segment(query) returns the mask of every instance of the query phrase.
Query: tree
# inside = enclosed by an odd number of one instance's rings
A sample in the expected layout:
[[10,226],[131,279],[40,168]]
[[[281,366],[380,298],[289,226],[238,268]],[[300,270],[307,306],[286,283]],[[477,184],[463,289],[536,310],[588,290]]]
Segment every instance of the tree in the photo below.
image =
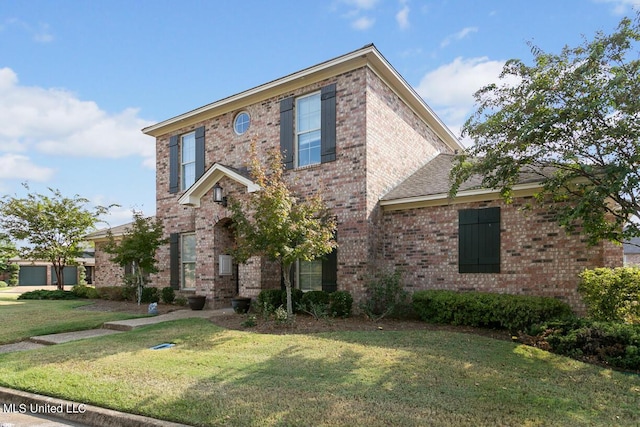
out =
[[234,255],[238,261],[243,262],[253,255],[263,256],[277,263],[281,269],[287,297],[287,311],[289,318],[293,313],[290,276],[294,263],[298,260],[311,261],[329,253],[337,246],[335,239],[336,221],[317,194],[304,199],[294,196],[284,180],[284,170],[281,153],[276,147],[267,153],[267,165],[263,166],[257,156],[255,144],[252,144],[249,164],[255,181],[262,189],[252,194],[246,201],[231,200],[230,208],[235,228],[236,244]]
[[141,302],[142,292],[149,274],[158,272],[156,256],[157,249],[168,241],[162,238],[163,226],[161,219],[145,218],[141,212],[133,211],[133,217],[134,221],[121,238],[116,239],[109,229],[108,234],[108,241],[104,248],[105,252],[114,255],[110,260],[122,267],[132,266],[133,281],[137,288],[138,306]]
[[473,175],[480,174],[484,188],[499,189],[506,202],[511,201],[514,187],[523,173],[539,175],[541,187],[535,199],[555,213],[558,223],[570,232],[580,225],[591,245],[603,240],[621,242],[640,235],[640,227],[632,221],[640,213],[640,61],[636,50],[640,39],[639,19],[623,18],[614,33],[608,36],[599,31],[592,41],[585,41],[576,48],[564,47],[559,55],[547,53],[530,44],[535,61],[531,67],[517,59],[506,62],[500,77],[503,83],[485,86],[475,94],[477,110],[464,124],[463,133],[474,139],[474,146],[458,157],[451,174],[452,184],[450,195],[454,197],[462,184]]
[[18,251],[14,243],[13,243],[8,235],[0,233],[0,272],[4,272],[8,270],[9,266],[9,260],[17,255],[18,255]]
[[[83,254],[81,243],[89,230],[93,228],[99,220],[99,216],[108,212],[109,207],[97,206],[89,210],[83,206],[90,201],[77,195],[71,198],[63,196],[59,190],[49,188],[52,196],[35,193],[30,193],[23,198],[5,196],[0,203],[0,227],[12,238],[17,241],[22,241],[26,244],[19,249],[20,255],[25,258],[44,260],[51,262],[53,266],[57,282],[58,289],[64,290],[64,266],[76,264],[75,259]],[[24,184],[25,189],[29,190],[28,186]]]

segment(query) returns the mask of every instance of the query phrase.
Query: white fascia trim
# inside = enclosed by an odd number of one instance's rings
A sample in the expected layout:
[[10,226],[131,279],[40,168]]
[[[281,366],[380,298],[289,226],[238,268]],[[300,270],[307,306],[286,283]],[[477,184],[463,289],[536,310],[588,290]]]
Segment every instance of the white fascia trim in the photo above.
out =
[[247,192],[251,193],[260,190],[259,186],[249,179],[239,174],[231,169],[220,164],[216,163],[178,199],[178,204],[187,206],[200,207],[201,199],[214,185],[224,177],[227,177],[247,187]]
[[[475,201],[481,201],[496,200],[501,198],[500,191],[492,189],[475,189],[458,192],[454,199],[451,199],[447,193],[443,193],[390,200],[381,200],[380,204],[385,211],[407,209],[432,206],[439,206],[464,203]],[[539,183],[524,184],[513,186],[514,197],[522,197],[532,195],[542,187]]]

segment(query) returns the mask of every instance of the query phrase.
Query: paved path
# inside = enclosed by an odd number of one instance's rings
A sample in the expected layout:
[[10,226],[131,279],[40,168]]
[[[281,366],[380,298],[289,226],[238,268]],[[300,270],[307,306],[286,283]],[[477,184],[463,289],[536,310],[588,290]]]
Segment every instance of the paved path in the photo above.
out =
[[[0,388],[0,427],[48,427],[73,426],[77,427],[96,426],[123,426],[132,427],[155,426],[178,427],[184,425],[101,408],[1,387]],[[96,329],[32,337],[27,341],[5,345],[0,345],[0,353],[30,350],[76,340],[126,332],[139,327],[186,318],[208,318],[233,312],[232,308],[216,310],[178,310],[165,314],[155,316],[110,322],[105,323],[101,329]],[[62,413],[53,415],[42,413],[42,408],[54,408],[63,408]],[[14,293],[22,293],[25,288],[14,291]]]

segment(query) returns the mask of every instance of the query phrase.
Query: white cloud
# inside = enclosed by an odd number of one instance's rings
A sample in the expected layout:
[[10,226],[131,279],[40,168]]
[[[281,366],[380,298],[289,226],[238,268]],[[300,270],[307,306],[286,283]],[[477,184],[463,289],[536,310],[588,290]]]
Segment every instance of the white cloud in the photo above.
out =
[[490,83],[497,83],[505,61],[493,61],[485,57],[481,57],[465,59],[458,57],[453,62],[444,65],[426,74],[415,89],[424,101],[434,109],[445,123],[458,135],[465,120],[471,114],[475,101],[473,95],[476,91]]
[[32,150],[51,155],[100,158],[121,158],[131,156],[141,156],[146,167],[154,165],[155,145],[153,138],[143,135],[140,130],[151,123],[137,117],[138,110],[130,108],[116,114],[111,114],[101,110],[95,102],[79,100],[72,92],[61,89],[48,89],[37,87],[20,86],[15,72],[8,68],[1,68],[0,73],[0,151],[11,152],[25,152]]
[[360,30],[366,30],[373,26],[375,22],[375,19],[370,18],[366,17],[361,17],[353,21],[351,25],[353,29]]
[[360,9],[369,10],[375,7],[379,0],[343,0],[343,3],[350,6],[357,8],[355,9]]
[[478,27],[467,27],[454,34],[448,36],[441,42],[440,47],[445,47],[451,43],[452,41],[461,40],[468,36],[469,34],[474,33],[478,31]]
[[0,156],[0,179],[13,179],[43,182],[50,180],[54,173],[54,170],[50,168],[37,166],[26,156],[17,154],[5,154]]
[[0,25],[0,31],[11,28],[18,28],[30,35],[33,40],[39,43],[49,43],[53,41],[54,37],[51,32],[48,24],[44,23],[40,23],[35,27],[27,22],[14,18],[5,20],[4,24]]
[[614,6],[612,11],[614,15],[622,15],[626,14],[629,8],[634,9],[640,9],[640,0],[595,0],[595,2],[600,3],[610,3]]
[[409,19],[409,14],[410,10],[407,4],[406,3],[402,3],[403,5],[402,9],[396,14],[396,20],[400,28],[400,29],[404,30],[410,27]]

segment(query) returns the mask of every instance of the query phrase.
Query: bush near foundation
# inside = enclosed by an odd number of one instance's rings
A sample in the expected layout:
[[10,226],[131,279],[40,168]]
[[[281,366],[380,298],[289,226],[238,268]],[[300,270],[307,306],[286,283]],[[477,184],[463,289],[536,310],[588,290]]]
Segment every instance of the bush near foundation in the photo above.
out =
[[95,299],[99,298],[98,293],[94,287],[81,284],[77,284],[72,287],[71,292],[79,298]]
[[435,323],[506,329],[512,332],[525,331],[535,325],[549,320],[565,318],[572,315],[572,311],[569,305],[554,298],[477,292],[460,292],[441,290],[416,291],[413,295],[413,308],[422,320]]
[[587,307],[588,315],[595,320],[640,324],[640,268],[634,267],[620,267],[618,268],[598,268],[590,270],[586,270],[580,275],[581,281],[578,287],[578,291],[581,295]]
[[[320,314],[319,311],[321,309],[326,312],[327,316],[336,317],[347,317],[351,315],[353,299],[350,293],[346,291],[324,292],[326,291],[314,291],[304,292],[298,289],[292,289],[292,302],[294,307],[294,311],[299,312],[301,311],[309,313],[312,311],[316,314]],[[256,299],[256,310],[265,315],[273,315],[278,307],[286,305],[286,291],[279,289],[270,289],[261,291]]]
[[523,343],[589,363],[594,363],[624,370],[640,371],[640,325],[596,321],[592,319],[574,318],[561,321],[548,322],[533,329],[530,335],[522,335],[518,338]]

